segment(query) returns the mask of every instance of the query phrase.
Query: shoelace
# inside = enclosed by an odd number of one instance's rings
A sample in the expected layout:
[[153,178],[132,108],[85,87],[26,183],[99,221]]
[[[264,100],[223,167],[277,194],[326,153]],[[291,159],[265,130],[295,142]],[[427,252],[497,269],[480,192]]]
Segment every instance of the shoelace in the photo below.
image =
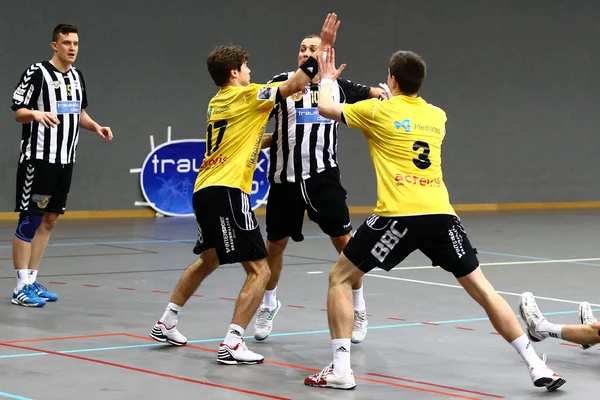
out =
[[324,369],[316,375],[316,380],[317,382],[321,380],[323,376],[329,374],[332,370],[332,366],[331,364],[327,366]]
[[256,325],[262,328],[266,328],[268,325],[268,318],[271,313],[271,311],[267,308],[261,308],[257,317]]
[[355,313],[356,319],[355,317],[354,324],[354,328],[358,328],[357,329],[362,327],[362,325],[366,319],[366,314],[359,313]]

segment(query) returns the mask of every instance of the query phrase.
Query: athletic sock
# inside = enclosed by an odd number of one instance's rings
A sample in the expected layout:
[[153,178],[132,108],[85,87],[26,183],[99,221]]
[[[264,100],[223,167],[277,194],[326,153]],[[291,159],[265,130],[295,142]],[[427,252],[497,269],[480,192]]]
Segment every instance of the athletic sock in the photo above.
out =
[[35,283],[37,278],[38,270],[31,270],[30,268],[29,273],[29,283],[31,284]]
[[241,342],[244,333],[244,329],[240,326],[235,324],[231,324],[228,331],[223,343],[231,348],[235,347],[239,343]]
[[525,333],[523,335],[511,342],[511,344],[519,354],[525,362],[530,369],[532,367],[537,368],[544,367],[545,365],[542,359],[538,356],[529,339]]
[[25,285],[29,284],[29,270],[27,269],[18,269],[16,270],[17,276],[17,285],[16,287],[18,291],[22,289]]
[[277,306],[277,300],[276,295],[277,287],[272,290],[266,290],[264,291],[263,300],[263,305],[269,309],[271,311],[273,311]]
[[176,305],[175,303],[169,302],[163,315],[160,319],[160,323],[161,322],[169,329],[176,325],[178,320],[178,315],[183,307]]
[[545,337],[551,337],[559,339],[562,339],[562,330],[565,324],[557,324],[551,323],[546,320],[542,320],[539,324],[536,329],[536,331]]
[[346,375],[350,371],[351,367],[350,360],[351,340],[350,337],[345,339],[332,339],[333,357],[333,368],[335,373],[342,376]]
[[365,311],[366,309],[365,301],[363,295],[363,287],[362,285],[359,289],[353,290],[352,289],[353,295],[354,309],[357,311]]

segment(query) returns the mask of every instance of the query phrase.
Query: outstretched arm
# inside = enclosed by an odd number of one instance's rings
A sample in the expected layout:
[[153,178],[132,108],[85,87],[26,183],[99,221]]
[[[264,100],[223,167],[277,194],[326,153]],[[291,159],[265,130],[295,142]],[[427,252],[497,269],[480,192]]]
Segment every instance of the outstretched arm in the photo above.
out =
[[[332,83],[336,76],[339,75],[339,70],[335,68],[335,52],[333,48],[326,49],[318,59],[319,69],[321,75],[321,79],[319,93],[319,99],[318,110],[320,115],[338,122],[343,122],[342,118],[343,106],[344,105],[334,102],[332,94]],[[343,69],[344,65],[339,68]]]

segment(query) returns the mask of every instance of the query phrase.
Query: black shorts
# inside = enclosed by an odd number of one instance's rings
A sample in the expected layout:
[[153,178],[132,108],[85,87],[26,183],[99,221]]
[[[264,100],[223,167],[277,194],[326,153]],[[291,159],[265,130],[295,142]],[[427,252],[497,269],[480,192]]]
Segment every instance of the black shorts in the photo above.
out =
[[208,249],[215,248],[220,264],[227,264],[239,262],[252,261],[268,257],[266,247],[255,215],[250,206],[249,196],[239,189],[221,186],[210,186],[193,193],[193,207],[198,227],[198,239],[193,251],[197,255]]
[[15,211],[30,215],[51,212],[60,214],[64,214],[72,180],[73,164],[54,164],[39,160],[22,161],[18,164],[16,186],[16,200]]
[[344,249],[344,255],[362,271],[367,273],[376,267],[389,271],[404,260],[412,252],[419,250],[431,260],[433,266],[438,266],[451,273],[458,278],[468,275],[478,267],[477,251],[471,245],[465,229],[457,216],[443,214],[400,217],[382,217],[374,214],[370,217],[360,226]]
[[269,195],[266,210],[266,222],[267,240],[275,241],[290,237],[297,242],[302,241],[304,237],[302,232],[305,210],[310,219],[318,225],[324,233],[331,237],[337,237],[345,235],[352,230],[349,212],[346,202],[347,194],[340,181],[340,172],[338,168],[330,168],[304,181],[291,183],[272,183],[269,190]]

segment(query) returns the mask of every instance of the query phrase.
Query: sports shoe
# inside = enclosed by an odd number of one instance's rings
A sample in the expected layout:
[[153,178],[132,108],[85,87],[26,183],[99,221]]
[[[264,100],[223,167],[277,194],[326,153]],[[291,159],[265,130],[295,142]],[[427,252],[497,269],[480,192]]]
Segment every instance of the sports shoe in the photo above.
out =
[[532,292],[526,292],[521,295],[519,307],[520,314],[527,326],[527,333],[531,341],[536,342],[542,342],[546,337],[537,332],[537,328],[541,322],[545,320],[545,318],[538,307]]
[[58,297],[56,293],[48,292],[46,288],[42,285],[36,282],[34,282],[31,286],[32,288],[39,297],[49,302],[53,302],[58,300]]
[[351,342],[355,344],[361,343],[364,339],[367,333],[367,326],[368,324],[366,311],[360,311],[354,310],[354,325],[351,337]]
[[255,322],[255,333],[254,338],[259,341],[265,340],[270,334],[272,330],[273,324],[273,320],[275,316],[281,308],[281,303],[278,299],[276,309],[272,310],[266,307],[259,308],[257,316]]
[[554,391],[566,383],[566,380],[551,369],[545,365],[546,360],[546,356],[544,353],[543,358],[544,366],[536,368],[531,367],[529,372],[534,385],[534,386],[539,387],[545,387],[549,391]]
[[[579,322],[582,324],[593,324],[597,322],[597,319],[594,317],[590,303],[586,301],[579,304]],[[584,350],[588,349],[593,345],[583,345],[579,344],[580,348]]]
[[31,285],[27,284],[20,290],[14,289],[12,298],[11,303],[27,307],[41,307],[45,305],[46,301],[38,296],[34,290]]
[[229,365],[246,364],[261,364],[264,360],[264,356],[249,350],[243,338],[240,342],[233,347],[230,347],[222,342],[217,353],[217,362],[223,364]]
[[333,364],[329,364],[319,373],[306,377],[304,381],[305,385],[323,388],[330,388],[347,390],[354,389],[356,386],[355,378],[351,369],[346,376],[342,376],[336,374],[333,368]]
[[148,336],[159,342],[168,343],[177,346],[183,346],[187,344],[187,338],[183,335],[177,330],[176,325],[168,329],[159,319]]

